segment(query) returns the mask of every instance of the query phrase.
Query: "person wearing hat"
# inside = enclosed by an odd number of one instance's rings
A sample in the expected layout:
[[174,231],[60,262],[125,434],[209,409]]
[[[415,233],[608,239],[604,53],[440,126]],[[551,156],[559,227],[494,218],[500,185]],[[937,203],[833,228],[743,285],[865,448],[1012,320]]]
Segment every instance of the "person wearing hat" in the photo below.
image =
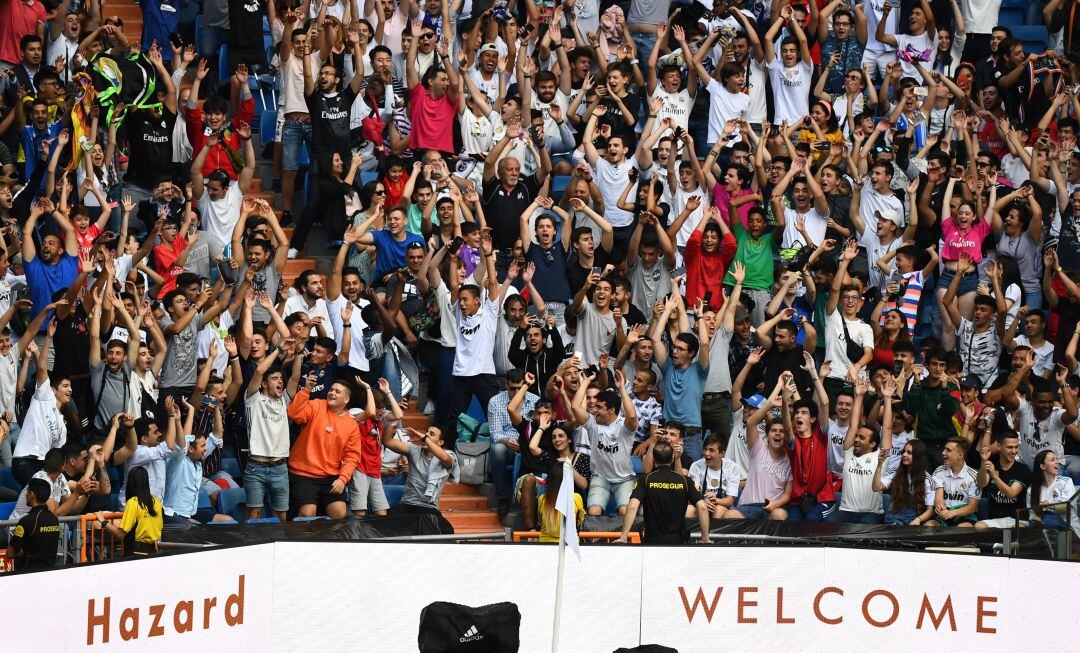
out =
[[[893,191],[890,186],[894,172],[892,162],[876,162],[871,169],[869,181],[853,186],[853,195],[850,211],[850,217],[858,235],[859,245],[866,250],[870,275],[870,286],[878,288],[884,286],[885,276],[876,266],[876,261],[897,249],[914,236],[917,220],[913,218],[904,230],[904,202]],[[918,187],[916,183],[908,187],[914,213],[915,200],[914,195]]]
[[488,102],[493,105],[500,99],[500,78],[502,74],[498,69],[498,63],[499,55],[497,46],[493,43],[484,43],[477,52],[477,63],[465,73],[470,80],[487,98]]
[[969,413],[976,416],[980,415],[986,404],[979,400],[982,387],[981,379],[973,374],[967,374],[959,379],[960,390],[959,395],[960,403],[954,417],[958,433],[962,429],[965,423],[965,415]]

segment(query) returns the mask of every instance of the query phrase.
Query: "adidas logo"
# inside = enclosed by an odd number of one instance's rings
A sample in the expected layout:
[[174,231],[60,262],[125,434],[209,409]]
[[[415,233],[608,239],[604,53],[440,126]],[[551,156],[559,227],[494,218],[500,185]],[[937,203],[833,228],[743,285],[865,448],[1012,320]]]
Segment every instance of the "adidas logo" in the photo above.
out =
[[458,639],[462,643],[474,641],[479,641],[483,639],[483,635],[479,634],[478,630],[474,624]]

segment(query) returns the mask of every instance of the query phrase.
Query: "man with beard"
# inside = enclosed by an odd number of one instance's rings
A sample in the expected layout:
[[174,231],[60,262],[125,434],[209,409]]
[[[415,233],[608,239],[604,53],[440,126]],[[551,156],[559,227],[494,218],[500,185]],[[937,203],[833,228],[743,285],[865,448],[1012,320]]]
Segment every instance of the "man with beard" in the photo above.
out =
[[[348,253],[356,239],[357,230],[350,228],[346,230],[344,240],[334,260],[331,273],[328,278],[325,298],[338,354],[342,352],[343,344],[348,338],[351,343],[347,364],[352,369],[362,373],[370,372],[370,366],[364,344],[364,330],[367,326],[362,318],[362,309],[370,303],[362,294],[364,286],[359,269],[352,267],[345,268],[345,264]],[[353,308],[349,320],[345,321],[342,316],[343,309],[350,304]]]
[[[245,263],[238,272],[238,278],[246,279],[250,273],[250,288],[257,293],[263,293],[272,298],[277,297],[282,276],[287,260],[287,237],[277,220],[276,216],[267,204],[259,199],[254,202],[245,202],[241,213],[241,217],[233,231],[232,244],[232,257],[237,260],[241,260]],[[262,237],[250,237],[245,247],[242,240],[249,219],[254,215],[257,220],[262,220],[269,226],[277,245]],[[260,305],[253,308],[253,320],[265,324],[270,323],[272,316]]]
[[538,396],[543,396],[542,389],[548,385],[548,381],[557,373],[564,356],[564,346],[560,335],[555,326],[555,318],[549,312],[544,323],[534,321],[516,330],[511,340],[509,348],[509,359],[513,367],[527,371],[526,380],[531,377],[533,381],[528,387],[528,391]]
[[[46,230],[41,238],[40,253],[35,244],[36,223],[44,213],[52,213],[54,208],[52,202],[46,199],[39,199],[31,208],[29,216],[22,229],[22,256],[24,271],[32,302],[32,314],[36,315],[48,305],[57,291],[64,291],[73,284],[78,274],[78,245],[73,227],[67,219],[58,220],[61,232]],[[46,326],[43,322],[40,331],[44,331]]]
[[469,69],[466,73],[477,89],[483,92],[492,106],[498,101],[500,92],[500,78],[502,74],[498,69],[498,62],[499,56],[497,46],[493,43],[487,43],[480,47],[477,53],[477,62],[475,66]]
[[312,270],[304,270],[293,284],[298,294],[287,298],[281,317],[286,318],[293,313],[302,312],[312,321],[311,336],[319,334],[315,324],[323,325],[324,331],[330,324],[329,310],[326,302],[322,275]]
[[[975,61],[975,90],[978,91],[993,84],[999,76],[998,65],[1004,50],[1001,46],[1005,40],[1012,40],[1012,33],[1007,27],[995,24],[989,34],[976,32],[976,27],[969,22],[969,17],[965,11],[965,27],[967,34],[967,39],[961,61]],[[986,19],[980,16],[980,22]],[[991,20],[997,20],[995,15]]]
[[[839,510],[835,511],[827,520],[832,523],[867,524],[881,524],[883,517],[882,492],[875,492],[873,481],[877,467],[888,460],[892,445],[893,406],[891,399],[884,402],[882,427],[879,432],[876,424],[861,425],[862,411],[865,396],[870,384],[868,380],[860,380],[855,386],[855,403],[852,411],[851,426],[844,440],[843,487]],[[886,397],[891,397],[897,388],[895,382],[890,376],[881,389]]]

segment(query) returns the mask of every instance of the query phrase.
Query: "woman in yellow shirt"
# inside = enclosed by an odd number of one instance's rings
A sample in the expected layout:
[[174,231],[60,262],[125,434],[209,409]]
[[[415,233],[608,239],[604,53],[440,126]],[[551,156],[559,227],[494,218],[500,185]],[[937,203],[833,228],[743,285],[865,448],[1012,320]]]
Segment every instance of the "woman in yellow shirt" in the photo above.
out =
[[105,531],[125,541],[125,550],[130,554],[144,556],[157,552],[157,543],[161,536],[163,528],[163,510],[160,500],[151,494],[148,471],[143,467],[135,467],[129,473],[126,485],[126,501],[123,516],[119,526],[114,525],[99,512],[97,516]]
[[[563,479],[563,461],[558,461],[550,467],[547,476],[544,494],[537,498],[541,525],[540,542],[558,542],[561,533],[562,519],[562,514],[557,511],[556,506]],[[585,514],[581,495],[574,491],[573,498],[575,518],[578,528],[581,527]]]

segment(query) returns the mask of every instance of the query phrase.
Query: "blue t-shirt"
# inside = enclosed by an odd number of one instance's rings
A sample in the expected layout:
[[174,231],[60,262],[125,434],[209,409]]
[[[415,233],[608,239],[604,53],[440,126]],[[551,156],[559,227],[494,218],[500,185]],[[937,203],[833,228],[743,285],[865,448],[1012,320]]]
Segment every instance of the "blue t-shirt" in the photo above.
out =
[[[23,265],[31,300],[33,305],[32,309],[34,316],[52,301],[53,293],[59,290],[64,290],[71,286],[77,278],[79,262],[77,258],[64,252],[57,263],[52,265],[46,264],[38,255]],[[43,323],[40,331],[44,332],[47,328],[48,320]]]
[[143,27],[141,41],[143,53],[148,51],[155,40],[161,49],[162,60],[172,61],[172,49],[168,46],[170,34],[178,32],[180,0],[166,0],[162,2],[155,0],[140,0],[139,5],[142,11]]
[[422,237],[406,231],[404,240],[399,242],[386,230],[379,230],[371,233],[377,252],[376,256],[375,275],[380,278],[392,271],[404,266],[406,262],[406,250],[409,244],[416,242],[423,247],[425,243]]
[[688,427],[701,427],[701,405],[703,397],[705,380],[707,376],[707,369],[702,368],[696,360],[687,368],[677,368],[670,356],[663,365],[664,402],[663,413],[664,419],[668,421],[677,421]]
[[550,249],[545,249],[535,242],[531,244],[525,259],[535,264],[536,270],[533,280],[533,284],[543,299],[556,302],[569,303],[571,299],[571,292],[566,272],[567,266],[567,255],[560,241],[556,240]]

